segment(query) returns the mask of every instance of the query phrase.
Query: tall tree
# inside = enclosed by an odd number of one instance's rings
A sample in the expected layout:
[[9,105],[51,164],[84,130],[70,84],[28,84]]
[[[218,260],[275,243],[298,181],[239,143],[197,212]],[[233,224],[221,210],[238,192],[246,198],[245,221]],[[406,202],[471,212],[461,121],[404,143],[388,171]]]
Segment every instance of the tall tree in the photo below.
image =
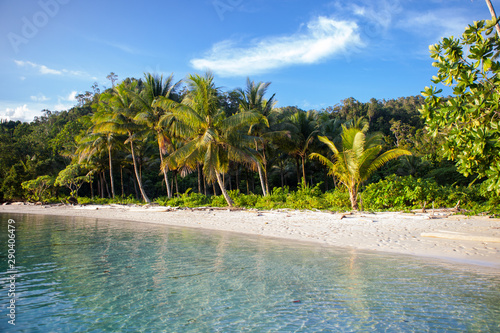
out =
[[99,127],[99,124],[102,120],[103,115],[107,110],[101,109],[91,117],[93,125],[90,129],[88,134],[86,135],[79,141],[76,153],[78,154],[80,163],[83,160],[90,160],[95,155],[101,154],[103,151],[107,151],[108,156],[111,192],[113,198],[115,198],[113,167],[113,159],[112,152],[116,144],[119,145],[119,140],[114,132],[108,129]]
[[167,109],[170,101],[176,100],[175,90],[181,82],[174,83],[173,74],[165,79],[161,76],[149,73],[145,73],[144,89],[139,93],[133,93],[134,101],[141,111],[134,119],[139,122],[147,125],[157,138],[159,150],[160,160],[168,197],[172,198],[172,193],[167,173],[168,169],[165,164],[163,156],[168,152],[168,147],[171,143],[169,128],[169,122],[172,119],[171,114]]
[[273,136],[277,134],[275,130],[271,128],[269,122],[275,101],[274,102],[275,93],[268,100],[264,97],[271,82],[264,83],[262,82],[256,83],[247,78],[247,86],[245,90],[240,88],[236,90],[238,97],[240,110],[244,112],[258,112],[261,116],[261,122],[254,124],[250,127],[249,134],[255,136],[255,147],[258,157],[257,167],[264,197],[268,194],[269,190],[267,175],[268,174],[267,169],[268,159],[267,161],[266,151]]
[[227,192],[221,175],[227,172],[230,160],[245,163],[256,163],[248,144],[250,139],[244,136],[241,130],[247,126],[260,121],[260,116],[254,112],[240,112],[228,117],[223,109],[219,107],[219,99],[220,89],[215,86],[212,73],[207,72],[204,76],[196,75],[190,75],[187,80],[188,92],[182,102],[172,109],[173,114],[183,126],[183,135],[188,139],[186,144],[175,151],[167,158],[166,162],[174,167],[185,165],[195,169],[199,162],[203,163],[203,173],[209,182],[217,182],[228,205],[232,207],[234,203]]
[[292,134],[292,140],[294,144],[290,154],[296,158],[297,162],[297,176],[300,178],[299,159],[301,163],[302,175],[302,182],[306,185],[306,177],[305,164],[309,151],[310,145],[313,141],[318,131],[318,122],[317,124],[318,113],[313,110],[307,112],[299,110],[290,116],[289,121],[294,127]]
[[95,125],[95,129],[102,131],[107,131],[128,136],[124,144],[130,144],[130,148],[136,180],[142,197],[146,203],[151,203],[144,189],[142,182],[142,178],[139,173],[135,153],[134,144],[134,140],[145,135],[145,128],[133,120],[138,111],[134,108],[131,96],[131,91],[135,91],[137,81],[127,85],[124,81],[111,91],[103,94],[100,99],[104,108],[109,108],[107,113],[103,113],[100,118],[98,124]]
[[451,86],[453,90],[453,96],[446,98],[438,96],[442,90],[435,87],[426,87],[422,94],[425,98],[425,104],[420,110],[426,122],[429,132],[434,136],[442,135],[446,140],[443,146],[444,156],[450,160],[456,161],[457,170],[465,176],[476,174],[476,179],[487,178],[488,189],[500,193],[500,62],[494,59],[494,54],[500,51],[500,38],[492,32],[495,21],[478,21],[468,26],[460,39],[448,38],[443,38],[440,43],[430,46],[431,58],[435,61],[433,65],[438,68],[437,76],[433,76],[433,82]]
[[114,72],[110,72],[110,73],[106,78],[111,81],[112,85],[112,87],[113,89],[115,85],[115,81],[117,81],[118,77]]
[[351,205],[354,210],[358,210],[358,194],[360,185],[370,177],[377,169],[390,160],[403,155],[412,155],[409,151],[402,149],[393,149],[385,152],[379,155],[383,148],[383,135],[380,133],[366,134],[357,127],[347,128],[343,125],[342,142],[340,148],[327,138],[323,136],[318,137],[320,141],[326,144],[333,154],[333,161],[320,154],[316,153],[311,153],[309,157],[317,159],[329,168],[329,174],[335,176],[349,190]]

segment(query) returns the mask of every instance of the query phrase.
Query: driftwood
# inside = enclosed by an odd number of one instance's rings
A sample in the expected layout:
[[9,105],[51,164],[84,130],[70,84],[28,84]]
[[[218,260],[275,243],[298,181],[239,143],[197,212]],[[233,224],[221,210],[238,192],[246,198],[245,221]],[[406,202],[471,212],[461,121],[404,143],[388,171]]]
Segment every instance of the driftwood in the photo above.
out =
[[[452,208],[439,208],[435,209],[434,207],[434,203],[433,201],[431,216],[435,213],[450,213],[450,215],[453,213],[466,212],[466,210],[460,208],[460,200],[458,200],[457,204]],[[412,210],[413,213],[419,213],[417,212],[425,213],[426,211],[425,207],[426,207],[427,202],[424,202],[423,208],[420,210]]]

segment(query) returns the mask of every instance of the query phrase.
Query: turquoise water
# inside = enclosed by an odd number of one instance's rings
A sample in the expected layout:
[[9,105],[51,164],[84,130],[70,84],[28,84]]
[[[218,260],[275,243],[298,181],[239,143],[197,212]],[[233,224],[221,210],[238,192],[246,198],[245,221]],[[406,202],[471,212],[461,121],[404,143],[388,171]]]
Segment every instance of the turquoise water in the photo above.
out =
[[[396,256],[240,235],[161,226],[151,224],[45,216],[0,214],[0,332],[317,332],[398,332],[449,331],[500,332],[500,272],[403,256]],[[19,272],[16,284],[16,326],[9,325],[7,313],[9,281],[7,273],[7,222],[9,218],[16,220],[16,262]]]

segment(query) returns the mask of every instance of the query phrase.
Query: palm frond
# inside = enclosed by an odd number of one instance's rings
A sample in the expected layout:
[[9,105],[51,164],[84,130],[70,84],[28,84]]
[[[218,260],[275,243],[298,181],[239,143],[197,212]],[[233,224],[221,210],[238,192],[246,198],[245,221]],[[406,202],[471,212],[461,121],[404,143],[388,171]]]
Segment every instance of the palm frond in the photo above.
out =
[[405,149],[397,148],[385,152],[376,158],[370,165],[363,173],[362,181],[364,181],[368,179],[375,171],[390,160],[397,158],[404,155],[411,155],[411,152]]
[[317,159],[321,163],[327,167],[329,171],[329,174],[333,175],[334,174],[335,166],[333,162],[331,160],[324,156],[318,153],[312,153],[309,155],[309,159]]

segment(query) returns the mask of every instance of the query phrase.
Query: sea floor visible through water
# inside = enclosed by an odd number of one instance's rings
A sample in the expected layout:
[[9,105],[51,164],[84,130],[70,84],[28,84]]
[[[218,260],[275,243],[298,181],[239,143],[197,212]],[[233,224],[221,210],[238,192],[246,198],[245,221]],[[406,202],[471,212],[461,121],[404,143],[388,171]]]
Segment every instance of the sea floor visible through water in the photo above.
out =
[[[396,332],[445,331],[500,331],[500,275],[498,270],[401,255],[386,254],[253,236],[150,224],[72,217],[7,214],[0,214],[0,332],[118,332],[327,332],[392,331]],[[17,271],[15,283],[15,325],[10,324],[8,314],[10,278],[8,263],[8,219],[15,219],[15,267]]]

